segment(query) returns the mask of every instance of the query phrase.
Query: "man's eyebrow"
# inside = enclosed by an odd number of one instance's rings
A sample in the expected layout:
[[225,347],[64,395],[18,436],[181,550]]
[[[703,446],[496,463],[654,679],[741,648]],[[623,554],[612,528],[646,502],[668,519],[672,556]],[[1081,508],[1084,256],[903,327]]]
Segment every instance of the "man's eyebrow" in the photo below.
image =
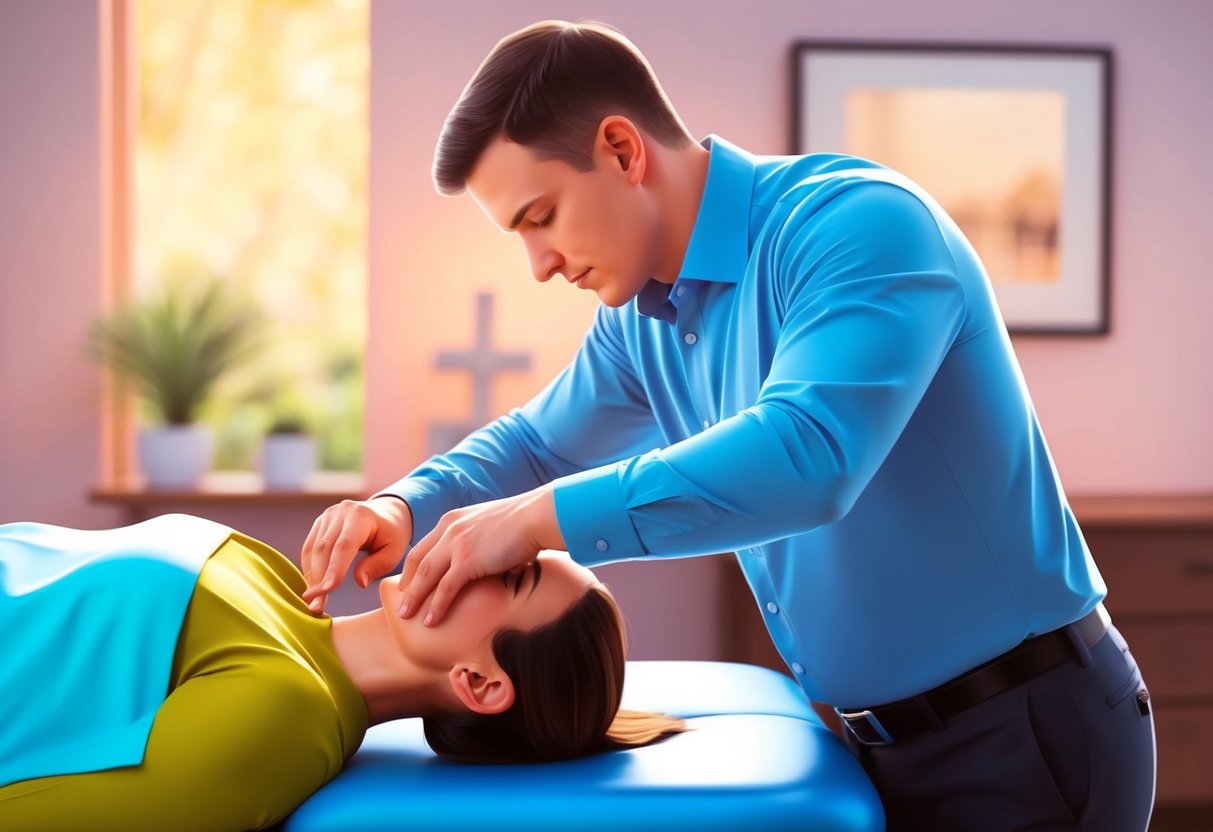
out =
[[537,558],[534,562],[534,577],[531,588],[528,594],[528,599],[532,593],[533,594],[538,585],[541,578],[542,566]]
[[542,196],[532,199],[516,212],[510,225],[509,226],[509,230],[511,231],[515,230],[522,220],[524,216],[536,202],[543,198]]

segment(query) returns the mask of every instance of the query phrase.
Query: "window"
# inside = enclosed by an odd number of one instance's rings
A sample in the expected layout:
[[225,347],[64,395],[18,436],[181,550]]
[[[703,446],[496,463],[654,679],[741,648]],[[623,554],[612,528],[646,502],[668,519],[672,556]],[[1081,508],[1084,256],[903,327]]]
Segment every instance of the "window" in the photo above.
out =
[[202,419],[215,429],[215,469],[253,469],[262,436],[278,417],[304,415],[315,437],[320,470],[360,470],[362,462],[363,376],[366,324],[369,41],[369,0],[145,0],[125,5],[130,33],[134,130],[129,153],[134,172],[129,194],[133,244],[128,291],[139,293],[175,275],[217,274],[254,298],[269,317],[270,336],[265,350],[225,378]]

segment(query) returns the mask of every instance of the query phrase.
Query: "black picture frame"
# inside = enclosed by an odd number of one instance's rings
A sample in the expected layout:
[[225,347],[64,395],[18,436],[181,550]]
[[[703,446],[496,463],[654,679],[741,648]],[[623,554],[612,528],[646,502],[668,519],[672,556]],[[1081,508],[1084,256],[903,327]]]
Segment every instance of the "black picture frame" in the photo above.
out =
[[[1110,331],[1113,73],[1113,51],[1102,46],[825,40],[797,40],[792,45],[789,153],[836,152],[865,156],[904,173],[931,193],[962,227],[986,265],[1008,330],[1014,334],[1105,335]],[[964,167],[964,159],[975,155],[980,147],[982,169]],[[994,136],[988,143],[974,136]]]

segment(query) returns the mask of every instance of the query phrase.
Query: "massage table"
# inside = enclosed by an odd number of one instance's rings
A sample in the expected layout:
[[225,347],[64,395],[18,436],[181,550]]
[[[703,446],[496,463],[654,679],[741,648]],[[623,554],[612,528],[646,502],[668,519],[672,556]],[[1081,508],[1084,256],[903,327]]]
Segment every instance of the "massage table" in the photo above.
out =
[[867,832],[885,828],[878,793],[844,745],[814,713],[800,688],[787,676],[754,665],[698,661],[630,661],[626,666],[623,708],[665,712],[685,719],[691,730],[646,747],[617,751],[565,762],[522,765],[465,765],[440,760],[424,743],[421,719],[402,719],[370,727],[363,743],[340,774],[302,804],[281,826],[288,832],[376,832],[380,830],[677,830],[820,830],[824,832]]

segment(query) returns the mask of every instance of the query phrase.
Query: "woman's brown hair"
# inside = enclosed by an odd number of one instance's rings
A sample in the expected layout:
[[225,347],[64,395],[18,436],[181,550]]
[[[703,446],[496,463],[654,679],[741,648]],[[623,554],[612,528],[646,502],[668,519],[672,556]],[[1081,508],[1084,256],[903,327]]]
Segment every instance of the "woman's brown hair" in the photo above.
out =
[[536,22],[500,40],[479,67],[447,117],[437,143],[432,173],[437,191],[448,196],[460,194],[486,147],[498,136],[529,147],[539,161],[561,159],[583,173],[592,169],[592,144],[603,117],[623,114],[667,148],[685,148],[694,140],[671,105],[646,58],[627,38],[607,24],[591,21],[577,23],[555,20]]
[[622,617],[611,595],[601,584],[595,584],[558,619],[528,632],[512,629],[500,631],[493,639],[494,657],[513,682],[516,700],[508,710],[494,716],[469,712],[457,715],[425,718],[423,724],[425,738],[433,750],[444,758],[463,763],[516,763],[564,760],[599,752],[645,745],[667,735],[686,730],[684,721],[661,714],[620,710],[625,668],[626,646]]

